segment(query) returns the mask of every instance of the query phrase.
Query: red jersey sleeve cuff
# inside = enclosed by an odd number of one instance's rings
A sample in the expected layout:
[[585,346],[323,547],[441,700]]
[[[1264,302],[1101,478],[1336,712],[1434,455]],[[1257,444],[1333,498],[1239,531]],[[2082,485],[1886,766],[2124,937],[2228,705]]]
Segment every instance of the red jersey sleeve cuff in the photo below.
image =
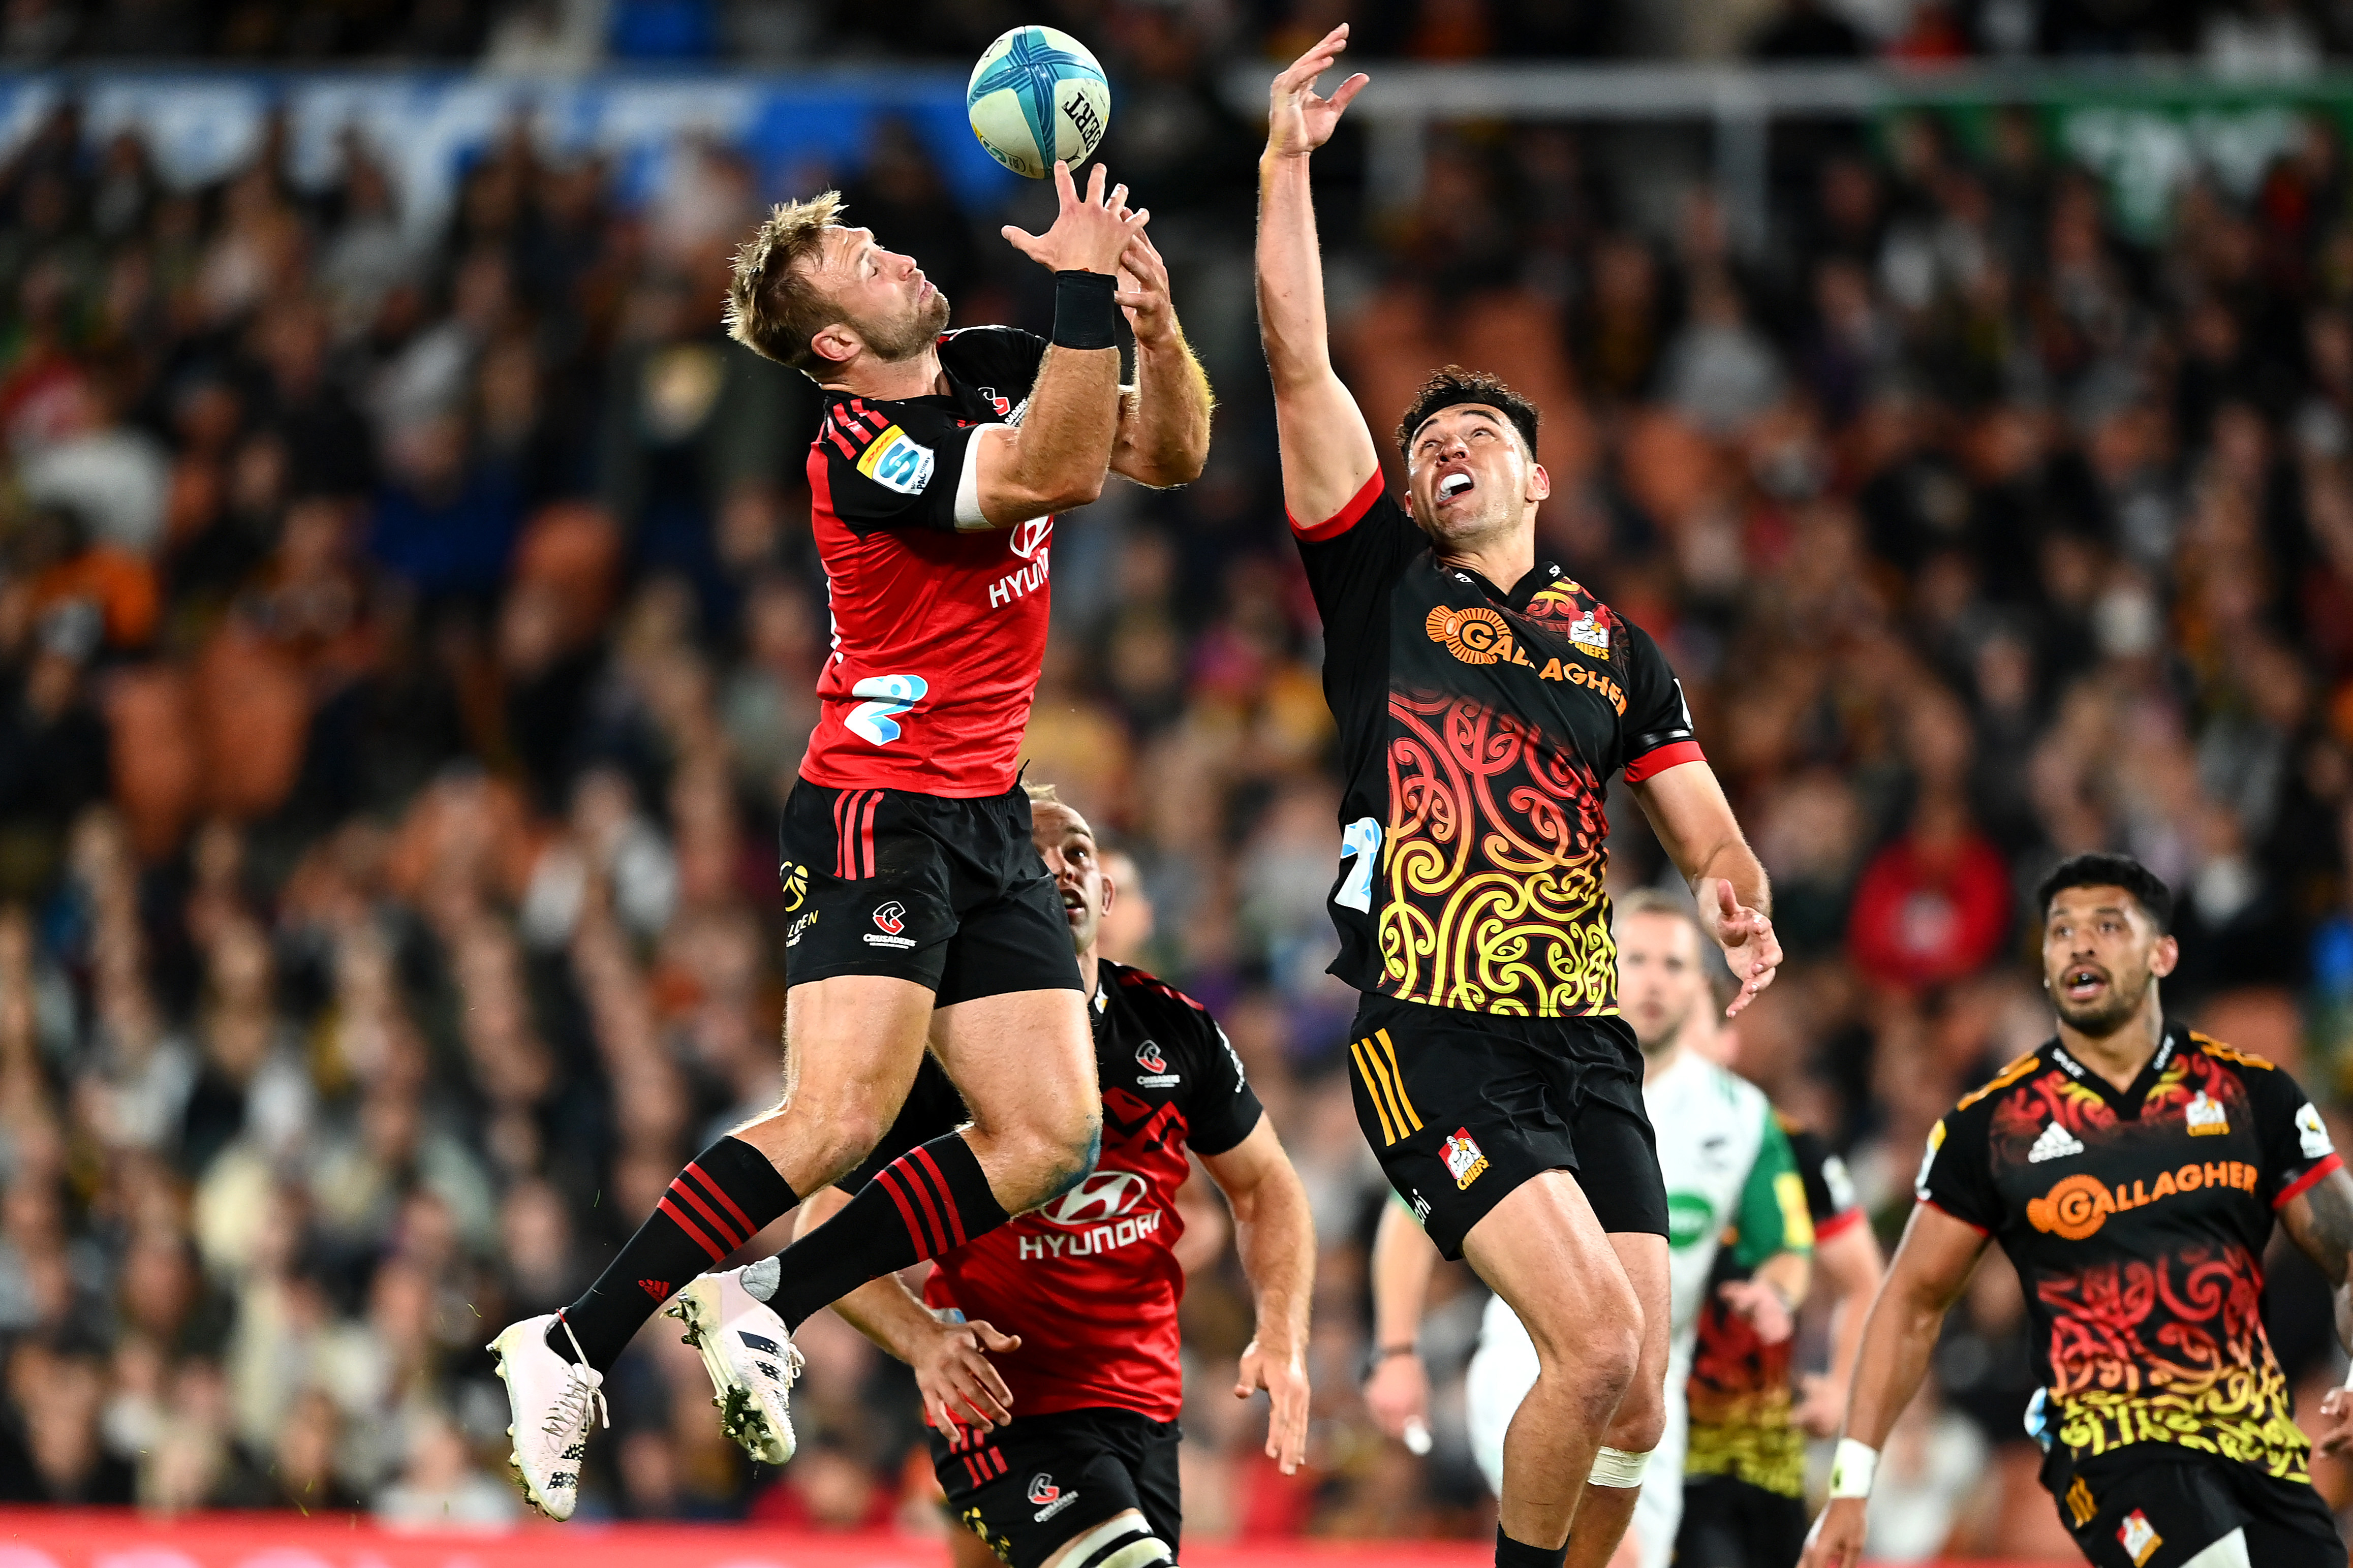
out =
[[1931,1199],[1918,1198],[1917,1202],[1922,1205],[1935,1210],[1975,1231],[1981,1236],[1989,1236],[1990,1232],[1988,1228],[1954,1214]]
[[1815,1223],[1814,1233],[1817,1244],[1832,1239],[1863,1223],[1865,1215],[1860,1207],[1844,1210]]
[[1705,761],[1704,752],[1696,741],[1682,741],[1662,746],[1630,762],[1625,768],[1624,776],[1628,784],[1639,784],[1668,769],[1687,763]]
[[1377,468],[1352,500],[1338,512],[1320,522],[1305,525],[1286,510],[1286,516],[1293,531],[1303,540],[1320,542],[1339,537],[1354,527],[1385,492],[1384,478]]
[[2336,1171],[2343,1168],[2343,1160],[2333,1150],[2284,1188],[2274,1199],[2274,1208],[2278,1209]]

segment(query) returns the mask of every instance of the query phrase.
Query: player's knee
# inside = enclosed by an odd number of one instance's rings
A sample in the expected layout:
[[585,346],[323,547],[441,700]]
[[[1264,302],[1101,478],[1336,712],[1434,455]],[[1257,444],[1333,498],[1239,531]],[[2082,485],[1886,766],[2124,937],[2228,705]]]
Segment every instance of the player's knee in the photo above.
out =
[[1174,1568],[1176,1556],[1169,1545],[1157,1538],[1141,1515],[1130,1510],[1076,1538],[1057,1555],[1060,1568]]
[[1089,1116],[1060,1141],[1053,1151],[1048,1182],[1050,1189],[1043,1201],[1051,1201],[1074,1188],[1094,1171],[1102,1152],[1102,1124],[1099,1113]]
[[1664,1435],[1666,1412],[1663,1381],[1645,1380],[1638,1375],[1631,1377],[1602,1440],[1607,1447],[1631,1454],[1644,1454],[1656,1447]]

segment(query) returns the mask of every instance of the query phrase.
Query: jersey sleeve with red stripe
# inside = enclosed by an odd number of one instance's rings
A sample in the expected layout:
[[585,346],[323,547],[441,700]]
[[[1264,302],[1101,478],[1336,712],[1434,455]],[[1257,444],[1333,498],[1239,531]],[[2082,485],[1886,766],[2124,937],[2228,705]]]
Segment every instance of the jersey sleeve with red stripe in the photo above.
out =
[[1805,1189],[1817,1247],[1865,1219],[1853,1182],[1841,1157],[1819,1135],[1784,1121],[1783,1124]]
[[1627,708],[1621,728],[1626,738],[1624,773],[1627,783],[1641,783],[1683,763],[1704,761],[1683,689],[1660,647],[1645,630],[1620,616],[1616,619],[1628,639]]

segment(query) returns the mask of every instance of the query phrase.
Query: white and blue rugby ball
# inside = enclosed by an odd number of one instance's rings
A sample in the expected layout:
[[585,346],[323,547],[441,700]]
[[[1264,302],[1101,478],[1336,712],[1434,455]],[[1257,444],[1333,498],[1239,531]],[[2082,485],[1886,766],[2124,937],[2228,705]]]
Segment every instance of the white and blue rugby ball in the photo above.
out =
[[1005,32],[981,55],[967,86],[968,120],[976,138],[989,153],[1011,171],[1029,179],[1045,179],[1058,159],[1076,167],[1095,152],[1107,130],[1111,99],[1107,79],[1094,55],[1070,35],[1047,26],[1024,26]]

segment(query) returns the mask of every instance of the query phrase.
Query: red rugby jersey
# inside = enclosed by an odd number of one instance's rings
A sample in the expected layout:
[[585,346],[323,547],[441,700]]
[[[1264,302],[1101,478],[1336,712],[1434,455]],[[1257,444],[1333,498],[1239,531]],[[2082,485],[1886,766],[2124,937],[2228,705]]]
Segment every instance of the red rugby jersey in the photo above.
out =
[[[1013,1394],[1016,1418],[1083,1408],[1120,1407],[1162,1422],[1178,1417],[1183,1394],[1177,1310],[1185,1283],[1173,1249],[1184,1228],[1174,1201],[1188,1173],[1187,1148],[1213,1155],[1236,1147],[1256,1126],[1262,1110],[1224,1033],[1203,1007],[1145,972],[1105,961],[1091,1007],[1103,1106],[1103,1147],[1096,1171],[1061,1198],[942,1256],[925,1289],[925,1300],[1022,1337],[1019,1352],[992,1357]],[[928,1055],[901,1116],[865,1165],[841,1184],[851,1191],[908,1150],[955,1128],[967,1119],[963,1101]]]
[[1003,530],[957,528],[957,491],[973,431],[984,424],[1019,422],[1047,346],[1042,339],[1011,327],[977,327],[943,334],[938,350],[948,392],[881,402],[828,391],[807,466],[815,540],[828,578],[832,647],[816,690],[822,709],[799,772],[809,782],[832,788],[892,788],[964,799],[1003,794],[1011,787],[1048,631],[1050,516]]

